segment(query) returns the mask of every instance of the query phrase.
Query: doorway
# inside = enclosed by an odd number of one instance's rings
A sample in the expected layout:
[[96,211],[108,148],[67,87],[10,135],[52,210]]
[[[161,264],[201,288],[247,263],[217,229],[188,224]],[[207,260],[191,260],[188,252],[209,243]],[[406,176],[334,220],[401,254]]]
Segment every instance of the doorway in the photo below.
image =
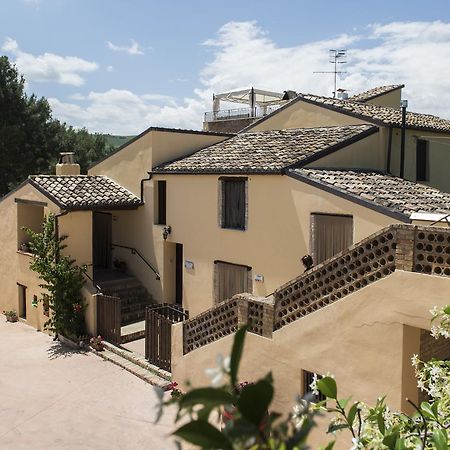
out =
[[17,283],[18,288],[19,306],[19,317],[26,320],[27,316],[27,294],[26,296],[27,287],[21,284]]
[[93,266],[100,268],[111,268],[112,258],[112,215],[108,213],[94,212],[93,215]]

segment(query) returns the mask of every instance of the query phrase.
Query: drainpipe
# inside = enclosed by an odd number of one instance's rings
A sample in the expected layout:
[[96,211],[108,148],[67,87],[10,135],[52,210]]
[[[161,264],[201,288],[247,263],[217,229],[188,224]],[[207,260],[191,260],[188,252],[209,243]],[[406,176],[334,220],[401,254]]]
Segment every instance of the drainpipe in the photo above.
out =
[[389,128],[388,143],[387,164],[387,170],[386,168],[387,173],[391,174],[391,163],[392,145],[392,127]]
[[402,111],[402,117],[401,138],[401,144],[400,165],[400,178],[404,178],[404,174],[405,154],[405,142],[406,120],[406,110],[408,105],[408,101],[406,100],[401,100],[400,104]]
[[144,182],[149,181],[152,179],[152,173],[150,172],[148,172],[148,178],[141,179],[140,184],[140,194],[141,204],[144,204]]

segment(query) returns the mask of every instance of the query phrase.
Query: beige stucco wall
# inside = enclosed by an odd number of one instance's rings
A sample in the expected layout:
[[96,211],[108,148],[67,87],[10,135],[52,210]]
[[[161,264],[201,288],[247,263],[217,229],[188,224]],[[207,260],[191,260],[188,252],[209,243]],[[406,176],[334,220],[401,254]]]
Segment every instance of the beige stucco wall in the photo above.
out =
[[[310,214],[314,212],[341,214],[352,214],[354,218],[354,242],[358,241],[396,221],[391,218],[286,176],[272,175],[256,175],[248,177],[248,229],[244,231],[221,229],[218,223],[218,176],[163,175],[154,177],[154,183],[159,179],[167,179],[167,224],[172,226],[172,232],[166,242],[183,243],[184,259],[194,262],[194,269],[188,270],[183,267],[183,306],[189,310],[191,317],[213,306],[213,283],[214,259],[251,266],[253,278],[256,274],[264,275],[264,282],[253,282],[254,295],[266,296],[287,281],[303,272],[301,257],[310,252]],[[155,226],[155,251],[158,267],[162,272],[164,265],[161,226]]]
[[[274,405],[275,410],[287,412],[293,404],[296,394],[301,392],[301,371],[306,370],[324,374],[330,372],[336,376],[340,399],[347,396],[373,404],[380,395],[386,394],[388,404],[395,409],[409,410],[405,397],[417,400],[417,391],[409,361],[413,353],[419,353],[419,328],[430,329],[430,308],[447,304],[450,287],[450,279],[400,271],[396,272],[388,277],[372,284],[318,311],[308,315],[274,332],[272,340],[248,333],[239,378],[250,382],[272,370],[275,379],[276,395]],[[173,334],[172,367],[174,379],[185,389],[187,379],[197,386],[210,383],[203,369],[215,366],[216,354],[230,355],[232,336],[228,336],[182,357],[182,325],[172,326]],[[312,442],[314,448],[324,440],[316,437]],[[349,448],[343,444],[339,448]]]
[[366,137],[335,152],[321,158],[307,165],[306,167],[315,168],[357,168],[370,169],[385,170],[386,165],[388,134],[388,130],[383,127],[376,133]]
[[[15,198],[48,204],[44,209],[44,213],[58,212],[58,208],[54,205],[44,196],[28,184],[26,184],[0,201],[0,229],[2,233],[2,250],[0,254],[0,283],[2,290],[0,297],[0,311],[13,309],[19,312],[19,291],[17,283],[27,287],[26,292],[26,303],[27,317],[26,322],[41,331],[47,318],[43,314],[43,308],[40,302],[37,307],[32,307],[33,296],[41,297],[39,285],[42,281],[38,279],[37,275],[28,268],[32,257],[29,253],[18,252],[18,248],[24,237],[20,229],[22,220],[26,220],[25,225],[32,225],[29,220],[35,225],[36,212],[38,208],[30,204],[16,203]],[[27,206],[32,208],[26,211]]]
[[128,189],[136,195],[140,196],[140,180],[148,177],[148,173],[154,167],[164,162],[172,160],[191,153],[199,149],[224,140],[226,136],[210,134],[177,132],[152,130],[131,143],[94,166],[87,172],[91,175],[106,175]]
[[354,125],[366,123],[365,121],[351,116],[342,114],[301,100],[294,101],[290,106],[286,107],[264,120],[256,123],[247,131],[253,132],[260,131],[295,128],[301,128],[348,125]]
[[[405,178],[409,180],[416,181],[416,147],[417,139],[423,139],[429,141],[429,169],[430,177],[429,181],[423,183],[437,188],[450,193],[450,177],[448,171],[450,164],[450,134],[436,133],[418,130],[406,130],[405,151]],[[392,149],[391,170],[393,174],[398,175],[400,170],[401,129],[394,129],[392,135]]]
[[[27,313],[26,322],[37,329],[42,330],[47,318],[43,313],[43,304],[39,302],[36,308],[32,306],[33,296],[40,298],[42,290],[39,286],[42,282],[36,273],[30,270],[29,266],[32,258],[31,254],[18,251],[19,245],[24,239],[21,230],[21,224],[38,226],[39,207],[24,203],[15,203],[16,199],[45,203],[44,214],[47,215],[51,212],[58,215],[61,210],[46,197],[30,185],[28,183],[0,201],[0,228],[2,232],[2,252],[0,252],[0,283],[2,287],[2,294],[0,298],[0,311],[14,309],[19,311],[19,292],[17,283],[27,287],[26,293],[27,301]],[[62,252],[76,260],[76,264],[88,264],[88,274],[92,275],[92,231],[91,212],[83,212],[79,211],[67,214],[58,218],[59,230],[60,235],[69,235],[64,243],[68,246]],[[88,327],[89,331],[94,329],[94,304],[89,301],[87,315]],[[92,297],[86,290],[82,295],[87,301]]]
[[373,104],[379,106],[395,108],[399,108],[400,106],[401,94],[402,90],[400,89],[395,90],[369,100],[364,103]]

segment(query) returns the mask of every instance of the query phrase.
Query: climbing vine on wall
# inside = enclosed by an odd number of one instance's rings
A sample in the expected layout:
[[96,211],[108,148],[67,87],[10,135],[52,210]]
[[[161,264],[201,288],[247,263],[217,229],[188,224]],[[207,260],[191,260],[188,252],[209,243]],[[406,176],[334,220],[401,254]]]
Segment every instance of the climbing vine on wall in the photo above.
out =
[[30,237],[29,247],[34,256],[30,264],[30,268],[39,274],[39,278],[44,282],[39,286],[44,290],[39,300],[49,305],[50,313],[48,321],[44,324],[44,328],[58,334],[62,334],[68,337],[76,338],[85,334],[85,327],[84,312],[85,308],[81,294],[81,289],[84,283],[83,276],[87,269],[85,265],[81,266],[76,265],[74,260],[62,253],[66,246],[63,242],[68,236],[58,236],[56,226],[56,219],[54,214],[50,214],[44,219],[42,232],[36,232],[28,228],[23,228]]

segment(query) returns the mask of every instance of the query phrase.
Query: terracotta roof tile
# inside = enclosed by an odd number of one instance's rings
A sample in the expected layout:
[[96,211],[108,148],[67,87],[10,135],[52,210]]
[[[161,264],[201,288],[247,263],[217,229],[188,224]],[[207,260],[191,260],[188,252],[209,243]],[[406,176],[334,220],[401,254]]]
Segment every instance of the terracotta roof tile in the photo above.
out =
[[187,157],[158,166],[153,169],[153,173],[280,173],[283,169],[350,140],[377,131],[376,127],[368,125],[344,126],[292,129],[242,133],[229,139],[200,150]]
[[329,186],[354,198],[362,198],[380,207],[386,208],[394,212],[403,214],[409,217],[413,213],[450,213],[450,194],[428,186],[386,174],[377,172],[350,170],[300,169],[292,169],[290,172],[323,185]]
[[31,184],[64,209],[70,210],[77,209],[112,209],[135,208],[141,203],[139,198],[122,186],[105,176],[81,175],[66,175],[62,176],[50,175],[29,176]]
[[[383,107],[358,101],[346,100],[342,100],[308,94],[300,94],[292,102],[303,99],[308,102],[363,119],[364,120],[375,121],[384,125],[390,126],[401,127],[401,109],[397,108]],[[450,121],[433,115],[411,112],[407,112],[406,119],[406,127],[414,129],[421,129],[444,132],[450,133]]]

